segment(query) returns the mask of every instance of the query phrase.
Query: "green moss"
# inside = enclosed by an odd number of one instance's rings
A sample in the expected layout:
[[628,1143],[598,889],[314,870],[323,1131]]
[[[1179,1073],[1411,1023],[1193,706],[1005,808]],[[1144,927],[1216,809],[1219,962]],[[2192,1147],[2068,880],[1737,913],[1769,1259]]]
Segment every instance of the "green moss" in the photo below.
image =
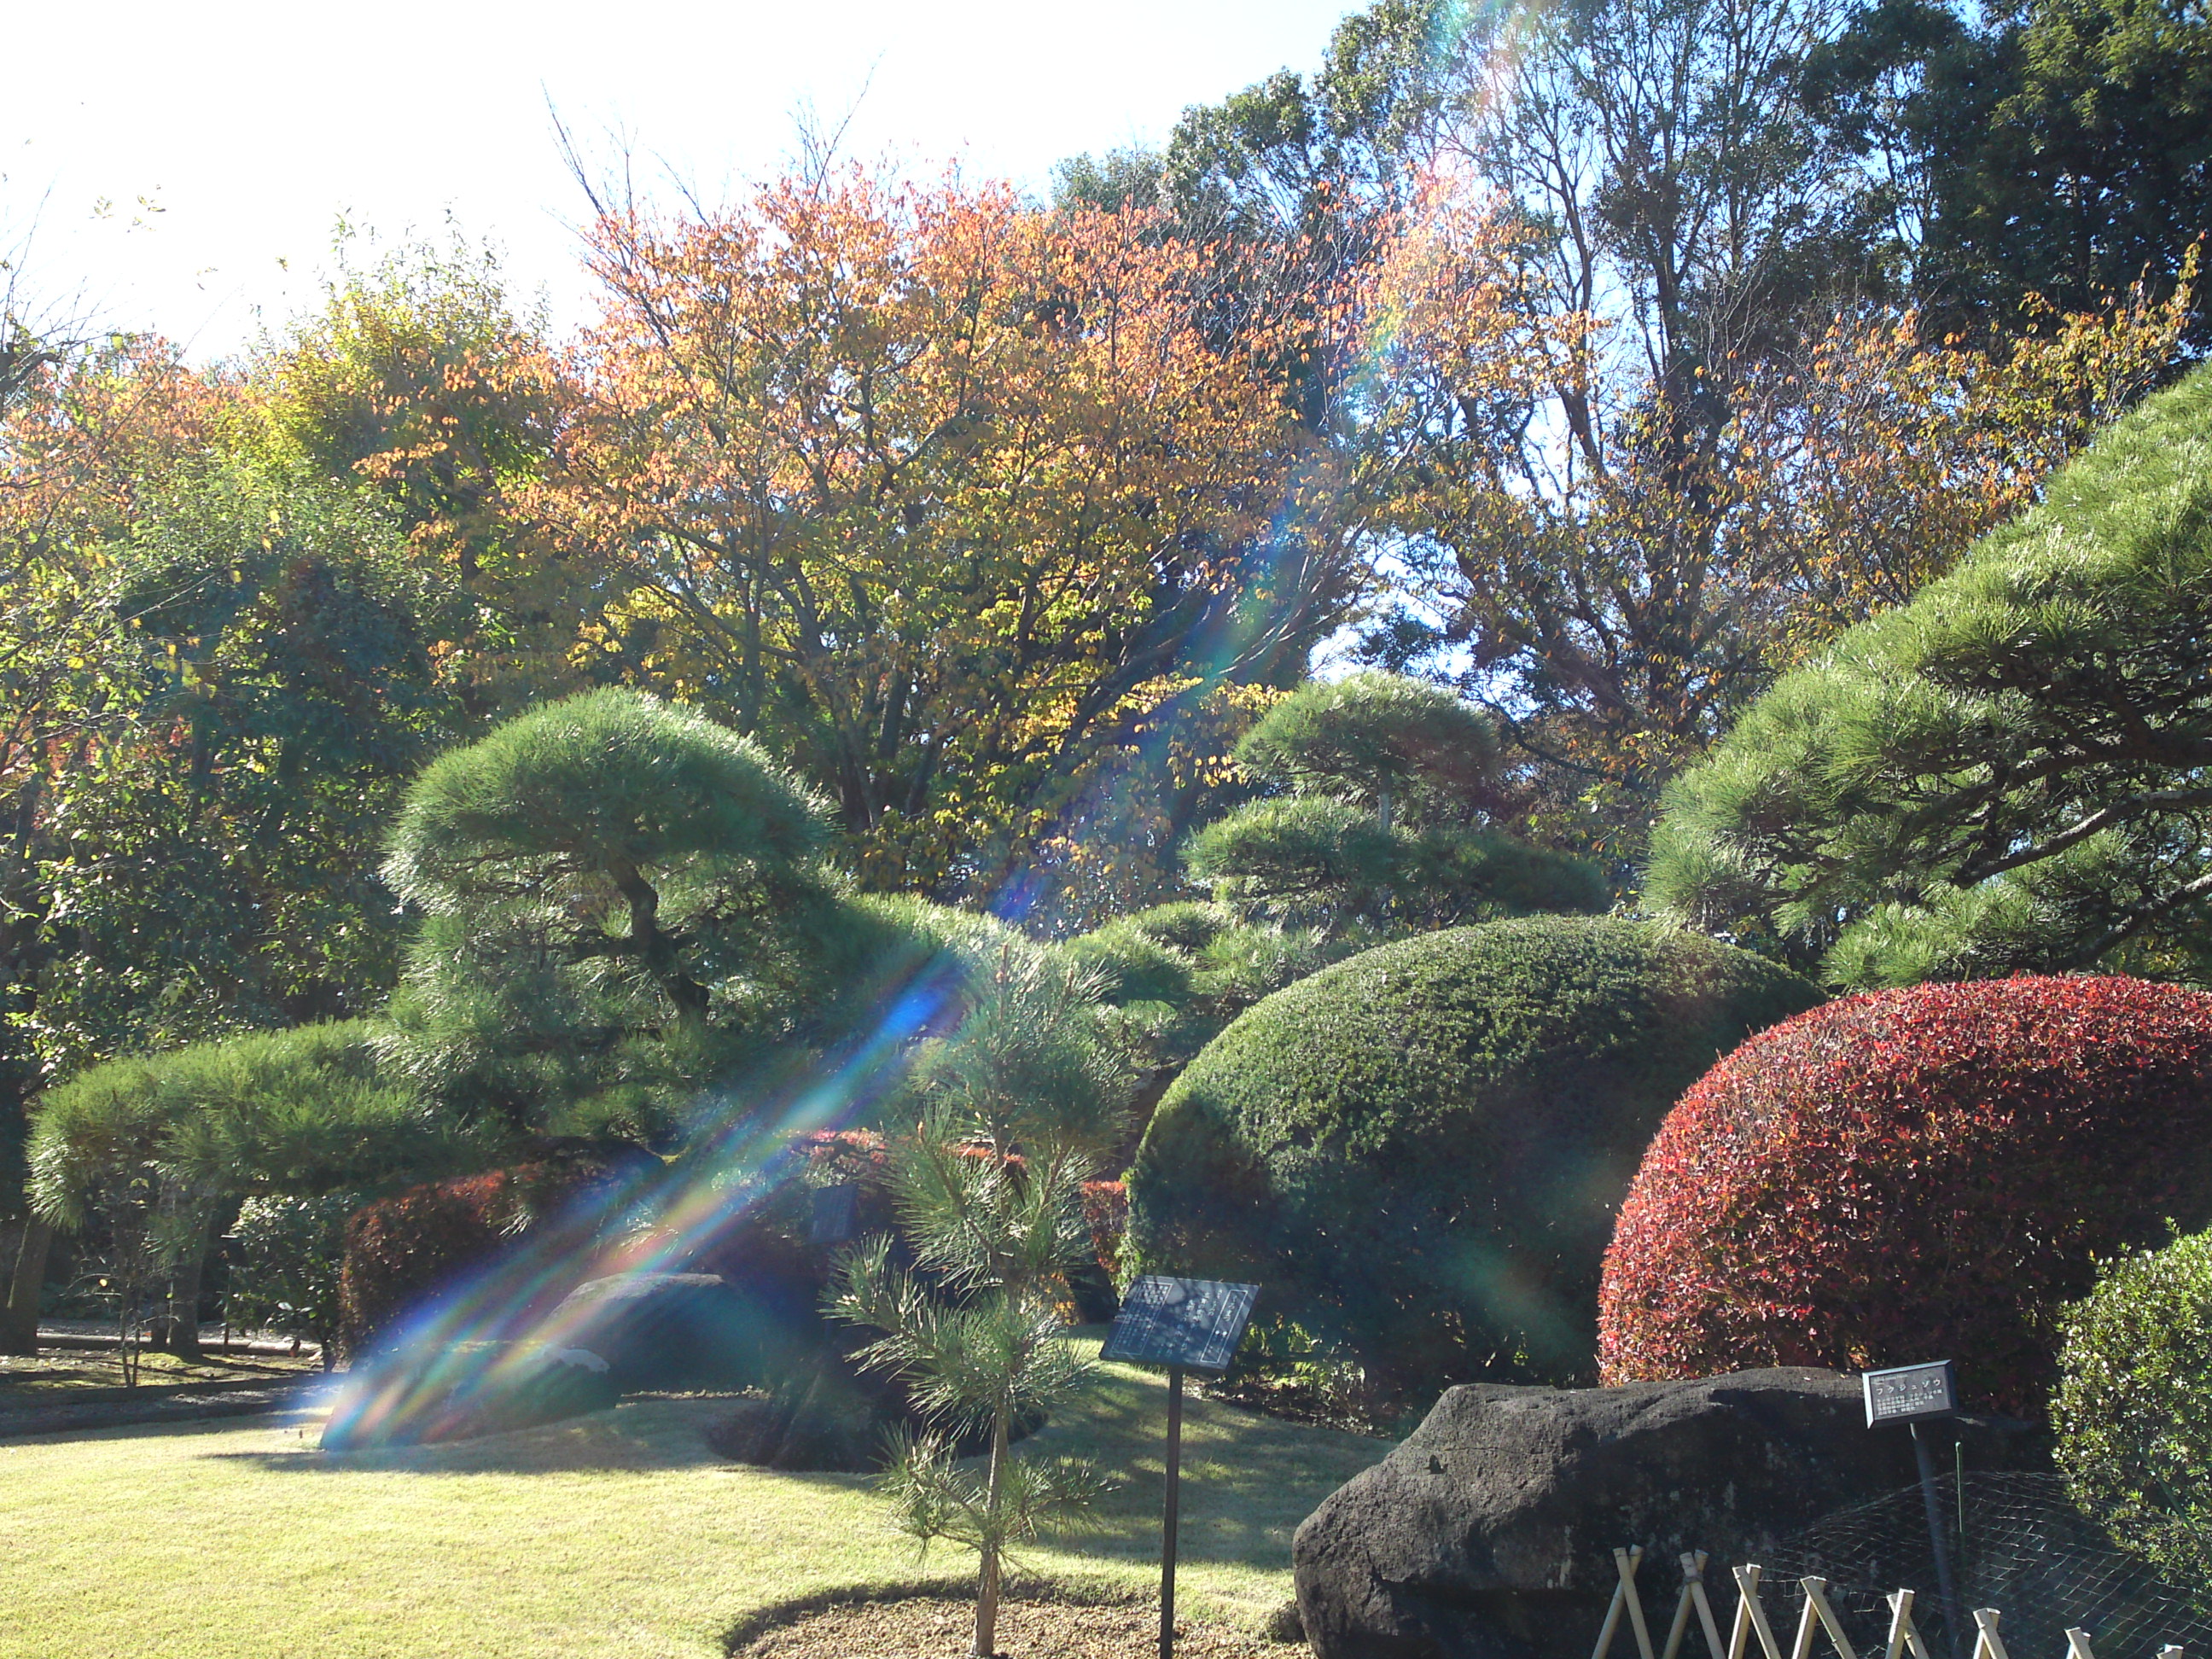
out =
[[1512,920],[1419,937],[1369,951],[1270,995],[1230,1025],[1183,1073],[1155,1115],[1130,1176],[1133,1249],[1144,1268],[1258,1278],[1273,1310],[1348,1344],[1382,1379],[1413,1388],[1469,1376],[1583,1379],[1594,1370],[1595,1285],[1613,1213],[1650,1136],[1679,1093],[1746,1036],[1820,1000],[1809,982],[1751,953],[1660,925],[1596,917]]

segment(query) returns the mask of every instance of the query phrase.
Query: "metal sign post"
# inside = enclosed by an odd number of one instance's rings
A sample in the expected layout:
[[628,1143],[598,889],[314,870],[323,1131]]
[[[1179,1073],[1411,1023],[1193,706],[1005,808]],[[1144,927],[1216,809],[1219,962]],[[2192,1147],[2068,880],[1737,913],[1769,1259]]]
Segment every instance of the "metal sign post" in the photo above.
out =
[[1259,1287],[1254,1285],[1147,1275],[1131,1285],[1100,1353],[1101,1359],[1166,1364],[1169,1383],[1159,1647],[1160,1659],[1173,1659],[1174,1597],[1179,1526],[1180,1449],[1185,1370],[1192,1369],[1218,1373],[1226,1369],[1249,1320]]
[[1922,1427],[1923,1422],[1958,1414],[1955,1377],[1948,1360],[1866,1372],[1862,1379],[1869,1427],[1901,1422],[1910,1425],[1950,1647],[1954,1659],[1963,1654],[1964,1631],[1937,1496],[1933,1462]]

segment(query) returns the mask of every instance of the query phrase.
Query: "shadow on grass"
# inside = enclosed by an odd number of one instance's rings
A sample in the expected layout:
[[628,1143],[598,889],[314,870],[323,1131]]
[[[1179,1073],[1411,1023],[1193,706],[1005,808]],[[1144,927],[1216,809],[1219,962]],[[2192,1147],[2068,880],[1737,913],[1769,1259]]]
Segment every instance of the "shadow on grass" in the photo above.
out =
[[[1270,1418],[1221,1402],[1189,1397],[1185,1405],[1179,1548],[1184,1561],[1274,1567],[1287,1560],[1291,1533],[1330,1492],[1386,1455],[1392,1442]],[[1116,1487],[1087,1518],[1088,1524],[1065,1540],[1089,1554],[1128,1560],[1158,1559],[1164,1489],[1165,1389],[1164,1380],[1127,1366],[1102,1366],[1098,1383],[1075,1413],[1041,1431],[1031,1442],[1040,1454],[1088,1457],[1119,1481]]]
[[[706,1444],[705,1430],[733,1409],[735,1395],[629,1398],[611,1409],[546,1425],[462,1441],[370,1451],[325,1453],[316,1442],[320,1422],[304,1423],[298,1443],[268,1451],[242,1450],[210,1453],[210,1460],[249,1464],[274,1473],[336,1476],[364,1472],[398,1472],[427,1474],[541,1474],[720,1468],[756,1474],[769,1473],[731,1462]],[[866,1475],[821,1474],[789,1477],[848,1489],[866,1486]]]
[[[1186,1562],[1275,1567],[1287,1560],[1291,1534],[1329,1492],[1389,1452],[1392,1442],[1263,1416],[1237,1407],[1193,1396],[1185,1404],[1180,1548]],[[732,1407],[730,1395],[628,1399],[611,1411],[479,1439],[375,1452],[325,1454],[315,1446],[312,1424],[296,1444],[270,1450],[225,1450],[210,1455],[282,1473],[334,1477],[360,1472],[481,1475],[721,1468],[751,1479],[799,1481],[826,1490],[861,1491],[871,1483],[867,1474],[774,1472],[732,1462],[707,1446],[703,1431]],[[1116,1483],[1079,1528],[1042,1541],[1044,1547],[1129,1562],[1158,1559],[1164,1482],[1165,1389],[1162,1378],[1122,1365],[1104,1365],[1085,1397],[1024,1443],[1034,1455],[1088,1458]]]

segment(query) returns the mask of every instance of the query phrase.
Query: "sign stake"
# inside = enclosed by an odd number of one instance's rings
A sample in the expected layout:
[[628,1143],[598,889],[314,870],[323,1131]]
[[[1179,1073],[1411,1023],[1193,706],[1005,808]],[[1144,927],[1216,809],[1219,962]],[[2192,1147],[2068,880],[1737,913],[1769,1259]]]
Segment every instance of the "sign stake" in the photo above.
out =
[[1956,1656],[1962,1643],[1963,1632],[1959,1602],[1954,1582],[1945,1529],[1940,1514],[1932,1458],[1918,1419],[1910,1425],[1937,1574],[1939,1593],[1942,1600],[1952,1652]]
[[1145,1274],[1130,1285],[1099,1354],[1102,1360],[1166,1365],[1169,1389],[1158,1659],[1173,1659],[1175,1578],[1178,1549],[1181,1442],[1186,1368],[1218,1375],[1228,1368],[1249,1321],[1259,1286],[1249,1284]]
[[1174,1645],[1174,1607],[1179,1521],[1180,1449],[1184,1388],[1184,1369],[1179,1364],[1169,1366],[1165,1489],[1163,1534],[1161,1607],[1158,1651],[1161,1659],[1172,1659]]

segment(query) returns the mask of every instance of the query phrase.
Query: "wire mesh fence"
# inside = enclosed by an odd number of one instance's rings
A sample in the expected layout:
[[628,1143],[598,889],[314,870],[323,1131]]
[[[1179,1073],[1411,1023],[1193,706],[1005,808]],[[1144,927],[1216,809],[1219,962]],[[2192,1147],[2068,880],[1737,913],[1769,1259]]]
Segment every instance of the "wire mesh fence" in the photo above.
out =
[[[1949,1474],[1938,1485],[1937,1522],[1943,1528],[1963,1629],[1954,1632],[1943,1607],[1923,1489],[1916,1483],[1827,1516],[1766,1553],[1743,1596],[1744,1577],[1717,1565],[1696,1593],[1656,1562],[1638,1573],[1638,1553],[1616,1552],[1623,1581],[1597,1654],[1603,1659],[1625,1615],[1639,1650],[1661,1659],[1695,1659],[1710,1647],[1715,1659],[1808,1659],[1817,1634],[1826,1659],[1852,1649],[1869,1658],[1899,1649],[1895,1592],[1910,1589],[1909,1621],[1934,1659],[1975,1659],[1993,1648],[2001,1659],[2149,1659],[2175,1647],[2193,1659],[2212,1656],[2212,1588],[2196,1591],[2166,1582],[2077,1510],[2057,1474]],[[1674,1607],[1673,1629],[1650,1632],[1646,1608]],[[1807,1578],[1826,1586],[1817,1605],[1802,1585]],[[1998,1620],[1977,1620],[1984,1609],[1998,1610]]]

